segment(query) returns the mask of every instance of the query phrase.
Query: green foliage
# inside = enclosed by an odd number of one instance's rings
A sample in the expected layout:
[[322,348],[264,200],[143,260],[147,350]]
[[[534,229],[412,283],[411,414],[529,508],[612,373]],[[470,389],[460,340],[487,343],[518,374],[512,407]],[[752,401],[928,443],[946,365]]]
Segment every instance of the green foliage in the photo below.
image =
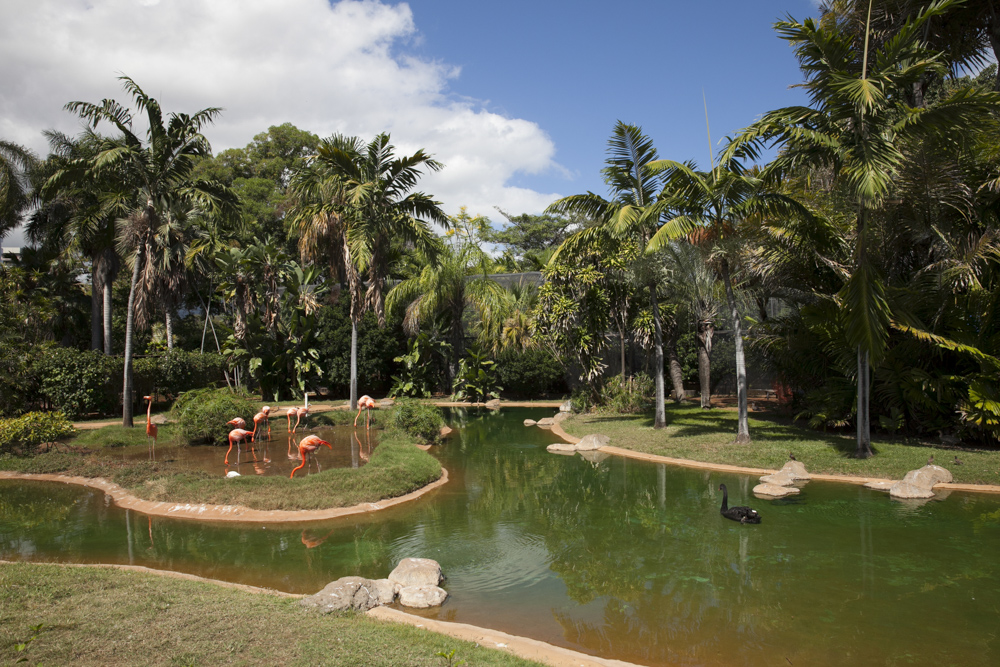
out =
[[29,412],[19,417],[6,419],[0,419],[0,453],[28,453],[42,443],[55,441],[74,434],[75,429],[62,412]]
[[224,383],[224,372],[226,361],[222,355],[211,353],[202,354],[175,348],[159,355],[137,358],[134,365],[135,381],[138,395],[158,394],[176,397],[183,392],[195,389],[217,386]]
[[562,364],[557,360],[549,350],[541,348],[530,348],[525,350],[509,349],[502,351],[496,359],[496,367],[498,378],[504,389],[504,395],[522,398],[535,398],[547,395],[562,395],[567,391]]
[[962,420],[968,429],[983,435],[994,441],[1000,441],[1000,391],[995,378],[982,376],[975,379],[969,384],[967,400],[961,402],[959,407]]
[[458,373],[454,382],[453,400],[458,401],[484,402],[491,399],[499,398],[499,393],[503,389],[498,383],[496,363],[477,347],[473,346],[469,349],[465,358],[461,360]]
[[[15,651],[19,654],[25,653],[34,641],[40,636],[42,632],[49,629],[43,622],[29,627],[33,634],[26,641],[15,644]],[[19,663],[30,661],[26,655],[21,655],[16,662]]]
[[390,392],[394,396],[430,397],[443,378],[443,362],[452,347],[447,343],[432,337],[425,332],[421,332],[408,343],[409,352],[394,359],[402,365],[399,376],[393,376],[394,384]]
[[400,399],[395,403],[392,421],[392,425],[402,430],[422,443],[431,444],[438,441],[440,437],[440,431],[444,424],[444,420],[440,409],[434,406],[411,399]]
[[639,373],[626,379],[617,376],[609,381],[604,387],[602,393],[602,410],[619,414],[644,414],[653,407],[655,390],[653,379],[644,373]]
[[253,416],[258,411],[254,403],[248,395],[235,393],[225,387],[224,389],[201,389],[183,393],[174,404],[171,413],[179,422],[183,438],[192,443],[203,443],[220,444],[225,443],[228,434],[232,427],[227,425],[228,420],[240,417],[251,425]]
[[119,405],[119,382],[123,373],[122,358],[109,357],[98,351],[81,352],[75,349],[56,347],[38,353],[32,369],[39,380],[40,392],[53,406],[71,418],[82,417],[92,413],[103,414],[112,414]]
[[[361,394],[387,395],[393,384],[392,376],[399,363],[393,360],[406,352],[407,339],[398,319],[390,319],[386,327],[379,327],[376,315],[367,311],[358,325],[357,370]],[[349,299],[339,299],[336,303],[321,309],[317,315],[316,339],[320,357],[318,362],[324,371],[323,384],[335,395],[347,395],[350,385],[350,362],[351,328]]]
[[463,660],[455,660],[455,649],[451,649],[449,652],[439,651],[435,654],[441,657],[447,667],[457,667],[467,663]]

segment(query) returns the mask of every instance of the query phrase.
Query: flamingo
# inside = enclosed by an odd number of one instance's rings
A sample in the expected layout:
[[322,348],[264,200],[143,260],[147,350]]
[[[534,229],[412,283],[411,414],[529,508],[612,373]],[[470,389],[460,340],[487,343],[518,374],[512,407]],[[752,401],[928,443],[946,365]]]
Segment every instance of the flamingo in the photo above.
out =
[[[147,445],[149,446],[150,460],[155,460],[155,447],[158,431],[157,425],[151,422],[151,418],[152,396],[144,396],[143,398],[149,402],[147,410],[146,430],[147,438]],[[150,446],[150,437],[153,440]]]
[[293,434],[296,431],[299,423],[303,418],[303,417],[308,418],[309,411],[308,407],[300,407],[296,409],[296,423],[292,430]]
[[358,399],[358,412],[354,423],[355,429],[357,425],[357,421],[360,416],[362,408],[366,410],[366,428],[370,428],[370,410],[376,406],[376,402],[370,396],[366,395]]
[[238,428],[231,431],[228,436],[229,446],[225,459],[225,464],[228,465],[228,457],[234,444],[237,444],[238,456],[240,451],[239,447],[239,443],[246,440],[248,436],[252,436],[253,432],[243,429]]
[[298,446],[299,453],[302,459],[302,463],[291,471],[290,479],[294,477],[295,472],[305,466],[309,455],[313,453],[321,446],[326,446],[332,450],[332,445],[315,435],[309,435],[302,439]]
[[266,426],[267,430],[268,440],[270,439],[270,431],[269,422],[270,406],[264,406],[253,418],[254,424],[254,428],[253,432],[255,441],[263,437],[263,430],[261,429],[261,433],[258,437],[258,431],[262,422]]
[[246,423],[244,419],[237,417],[227,422],[227,425],[233,426],[234,428],[245,429],[246,427]]

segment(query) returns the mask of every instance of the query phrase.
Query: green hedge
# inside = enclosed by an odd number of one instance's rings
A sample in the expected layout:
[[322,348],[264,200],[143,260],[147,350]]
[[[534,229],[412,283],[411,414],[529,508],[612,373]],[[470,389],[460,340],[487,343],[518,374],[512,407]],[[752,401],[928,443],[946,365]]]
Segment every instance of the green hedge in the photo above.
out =
[[225,389],[200,389],[183,393],[176,401],[171,412],[180,425],[182,435],[189,443],[202,443],[223,444],[227,442],[227,435],[234,428],[226,423],[237,417],[243,418],[247,423],[248,430],[252,430],[252,418],[259,410],[257,403],[245,394],[241,394]]
[[424,444],[431,444],[440,439],[440,431],[444,424],[444,420],[440,409],[434,406],[411,399],[398,399],[395,403],[392,419],[392,425],[404,431]]
[[42,443],[54,441],[76,433],[75,429],[61,412],[30,412],[19,417],[7,419],[0,419],[0,453],[8,453],[25,454],[29,453]]
[[503,395],[518,398],[537,398],[547,395],[563,396],[568,392],[563,367],[551,353],[543,349],[530,349],[525,351],[509,350],[500,353],[496,359],[496,367],[499,378],[499,384],[504,388]]

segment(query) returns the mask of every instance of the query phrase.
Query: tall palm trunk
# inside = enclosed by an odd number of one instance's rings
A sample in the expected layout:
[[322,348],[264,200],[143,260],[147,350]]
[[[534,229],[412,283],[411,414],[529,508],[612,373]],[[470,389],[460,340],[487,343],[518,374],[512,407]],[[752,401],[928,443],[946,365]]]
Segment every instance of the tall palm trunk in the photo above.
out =
[[129,428],[133,427],[133,404],[132,400],[133,384],[133,367],[134,317],[136,293],[142,266],[144,262],[148,241],[139,244],[136,251],[127,310],[124,358],[124,370],[122,399],[123,405],[123,420],[122,425]]
[[710,358],[712,346],[712,340],[714,333],[714,322],[710,320],[702,320],[698,322],[697,333],[698,347],[697,351],[701,399],[701,407],[706,410],[711,408]]
[[95,257],[92,267],[91,288],[91,350],[102,350],[102,321],[101,316],[103,297],[103,289],[100,284],[98,263]]
[[738,408],[738,429],[735,444],[749,444],[751,440],[748,425],[747,398],[747,383],[745,361],[741,328],[741,318],[738,311],[734,294],[728,262],[725,258],[722,262],[722,272],[733,329],[736,364]]
[[661,429],[666,426],[665,411],[664,370],[663,341],[663,335],[656,292],[656,284],[650,286],[650,300],[654,326],[655,369],[655,399],[656,403],[655,408],[654,429]]
[[113,293],[110,279],[105,279],[103,289],[103,339],[104,355],[111,356],[113,352],[112,347],[112,299]]
[[167,348],[171,351],[173,348],[173,321],[172,312],[170,306],[165,307],[165,324]]
[[678,329],[675,319],[671,317],[672,321],[668,331],[666,349],[667,357],[672,385],[672,399],[677,403],[681,403],[684,397],[683,378],[683,372],[677,349]]
[[358,335],[357,322],[352,316],[351,352],[350,369],[350,405],[352,411],[357,410],[358,401],[357,358]]
[[855,453],[855,458],[870,458],[874,453],[871,448],[870,427],[869,393],[870,389],[869,372],[869,355],[859,345],[858,352],[857,428],[857,447]]
[[627,379],[626,368],[626,339],[624,330],[623,329],[619,331],[620,341],[620,363],[621,377],[623,382]]

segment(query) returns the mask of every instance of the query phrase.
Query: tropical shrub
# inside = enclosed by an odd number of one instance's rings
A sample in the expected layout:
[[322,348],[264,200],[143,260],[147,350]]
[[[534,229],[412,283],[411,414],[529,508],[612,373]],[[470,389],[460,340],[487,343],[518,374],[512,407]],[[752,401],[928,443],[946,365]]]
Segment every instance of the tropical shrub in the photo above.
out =
[[223,355],[212,353],[202,354],[176,348],[158,355],[134,359],[135,384],[138,395],[157,394],[176,397],[183,392],[195,389],[220,386],[225,383],[224,370],[227,364]]
[[123,362],[121,358],[105,356],[102,352],[93,350],[84,352],[70,348],[55,347],[38,354],[33,366],[33,372],[38,378],[40,393],[55,408],[70,418],[77,418],[93,413],[112,414],[119,405],[119,396],[123,371]]
[[222,389],[204,389],[189,391],[182,394],[175,403],[171,412],[180,425],[182,435],[188,442],[220,444],[226,442],[228,433],[233,429],[226,422],[237,417],[243,418],[248,424],[252,424],[252,417],[258,411],[256,403],[247,395],[234,392],[226,387]]
[[653,396],[655,391],[653,379],[644,373],[639,373],[624,380],[619,376],[610,380],[602,390],[602,409],[611,412],[622,414],[642,414],[652,409],[654,402]]
[[469,349],[466,357],[461,360],[458,373],[454,381],[452,400],[461,401],[484,402],[491,399],[499,398],[499,393],[502,389],[497,380],[496,363],[477,347],[473,346]]
[[394,396],[430,397],[443,378],[444,364],[451,347],[448,343],[432,337],[425,332],[421,332],[408,343],[409,352],[394,359],[402,364],[399,375],[393,376],[394,384],[390,392]]
[[418,439],[421,443],[428,444],[436,442],[440,437],[440,431],[444,424],[444,420],[441,412],[437,407],[414,400],[400,399],[395,403],[392,421],[392,425],[404,431],[409,435]]
[[33,450],[40,444],[57,440],[76,433],[74,428],[62,412],[30,412],[16,418],[0,419],[0,454],[7,453],[25,454]]
[[[407,338],[398,320],[389,319],[386,327],[379,327],[375,313],[366,312],[358,326],[357,372],[362,393],[373,395],[387,395],[393,385],[393,376],[400,364],[395,359],[407,351]],[[351,324],[349,314],[350,299],[340,299],[338,303],[318,310],[316,335],[320,357],[319,363],[324,372],[322,383],[335,395],[345,396],[350,390],[350,374]]]
[[519,350],[509,349],[500,353],[496,360],[496,368],[499,382],[503,387],[503,393],[512,397],[535,398],[546,395],[564,395],[567,390],[562,364],[547,349],[535,349]]

